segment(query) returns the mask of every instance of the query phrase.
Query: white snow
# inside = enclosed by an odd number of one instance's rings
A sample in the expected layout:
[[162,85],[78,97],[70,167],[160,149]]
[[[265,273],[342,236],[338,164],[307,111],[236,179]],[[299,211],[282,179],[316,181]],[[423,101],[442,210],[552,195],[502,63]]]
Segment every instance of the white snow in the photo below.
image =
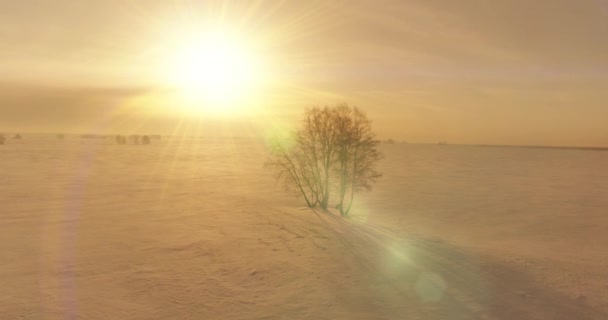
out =
[[371,193],[359,196],[351,219],[313,211],[274,184],[271,174],[262,168],[266,153],[263,143],[242,139],[164,139],[148,145],[116,145],[113,139],[97,140],[66,136],[65,140],[24,135],[24,140],[9,140],[0,149],[0,319],[431,319],[608,319],[608,214],[608,152],[597,151],[384,144],[383,178]]

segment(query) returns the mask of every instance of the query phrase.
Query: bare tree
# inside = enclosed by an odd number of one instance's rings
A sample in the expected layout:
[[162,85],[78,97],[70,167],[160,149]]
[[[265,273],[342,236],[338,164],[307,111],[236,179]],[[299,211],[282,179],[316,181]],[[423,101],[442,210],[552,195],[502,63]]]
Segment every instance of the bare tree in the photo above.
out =
[[342,215],[348,215],[351,209],[355,193],[363,190],[370,191],[382,174],[376,170],[376,164],[384,156],[376,149],[380,142],[376,138],[371,127],[371,122],[365,113],[354,107],[350,116],[351,120],[350,127],[345,135],[345,139],[341,148],[347,156],[342,158],[340,161],[346,163],[340,166],[346,170],[341,173],[345,177],[341,180],[342,184],[341,190],[345,190],[350,189],[350,197],[347,208],[344,208],[344,197],[346,192],[342,191],[339,204],[339,208]]
[[[332,191],[337,191],[339,199],[338,207],[342,215],[348,215],[351,208],[355,192],[364,189],[369,190],[374,182],[381,176],[375,169],[376,162],[381,159],[381,155],[376,149],[378,143],[371,129],[371,123],[365,114],[355,108],[351,108],[344,104],[332,107],[315,107],[306,110],[301,128],[293,134],[292,143],[288,146],[284,143],[276,142],[271,145],[271,156],[265,165],[274,169],[278,179],[290,189],[295,191],[305,199],[309,207],[320,206],[324,211],[328,209]],[[347,206],[345,202],[346,195],[350,190],[350,198]]]
[[344,215],[344,199],[349,188],[352,174],[352,165],[354,153],[352,149],[355,142],[355,137],[353,133],[353,109],[352,109],[345,105],[341,105],[335,108],[334,121],[338,130],[340,138],[337,145],[338,153],[337,163],[334,167],[336,177],[338,184],[338,192],[339,202],[336,207],[340,210],[341,214]]
[[317,107],[306,109],[303,126],[297,135],[297,144],[302,150],[310,168],[311,177],[315,184],[319,194],[318,203],[322,209],[327,210],[331,194],[333,167],[338,158],[338,147],[340,138],[339,129],[336,122],[336,107],[326,107],[322,108]]
[[271,158],[266,162],[265,166],[273,169],[276,173],[277,180],[281,182],[289,190],[293,190],[304,198],[308,206],[312,208],[316,206],[319,202],[319,185],[316,179],[316,173],[313,172],[314,167],[310,157],[304,153],[299,145],[286,146],[284,142],[275,141],[271,146]]

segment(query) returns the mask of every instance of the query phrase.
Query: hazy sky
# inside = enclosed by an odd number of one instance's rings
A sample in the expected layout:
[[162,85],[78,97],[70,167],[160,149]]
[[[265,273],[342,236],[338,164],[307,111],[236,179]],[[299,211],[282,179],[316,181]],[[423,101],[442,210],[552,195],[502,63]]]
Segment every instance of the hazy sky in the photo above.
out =
[[171,131],[178,121],[170,100],[152,103],[149,97],[164,89],[163,69],[166,65],[166,56],[180,35],[214,24],[234,29],[254,45],[256,53],[264,57],[265,67],[272,78],[256,101],[256,111],[282,118],[301,112],[305,106],[348,102],[367,110],[381,137],[416,142],[434,142],[608,146],[608,0],[493,0],[297,1],[210,1],[94,0],[66,1],[0,0],[0,131]]

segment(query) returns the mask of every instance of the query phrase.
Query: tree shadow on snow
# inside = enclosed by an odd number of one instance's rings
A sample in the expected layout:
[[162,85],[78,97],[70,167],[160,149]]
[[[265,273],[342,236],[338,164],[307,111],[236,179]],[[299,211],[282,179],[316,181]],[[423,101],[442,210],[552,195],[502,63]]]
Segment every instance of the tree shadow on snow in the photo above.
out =
[[523,272],[515,270],[506,264],[439,240],[429,239],[411,235],[399,235],[388,229],[368,224],[358,224],[330,213],[315,212],[321,222],[345,253],[340,259],[350,260],[365,271],[356,273],[368,275],[363,283],[366,287],[361,289],[370,290],[377,306],[391,318],[410,319],[555,319],[608,319],[608,313],[593,308],[583,299],[573,299],[549,288]]

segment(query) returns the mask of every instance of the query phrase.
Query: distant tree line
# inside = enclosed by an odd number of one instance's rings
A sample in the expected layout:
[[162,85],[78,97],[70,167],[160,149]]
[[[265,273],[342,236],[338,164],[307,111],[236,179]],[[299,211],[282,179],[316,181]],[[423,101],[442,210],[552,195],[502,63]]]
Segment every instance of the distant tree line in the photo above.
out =
[[146,145],[151,143],[151,139],[161,139],[161,135],[133,135],[127,136],[121,135],[117,135],[115,138],[117,144],[127,144],[129,140],[131,140],[133,144],[141,144]]
[[[157,134],[153,135],[132,135],[128,136],[120,135],[115,136],[114,138],[117,144],[127,144],[129,140],[134,144],[151,144],[152,140],[154,139],[158,140],[162,139],[162,136]],[[111,138],[111,135],[93,134],[82,134],[78,136],[82,139],[102,139]],[[0,145],[4,144],[8,138],[5,134],[0,134]],[[16,133],[11,139],[18,140],[23,139],[22,134]],[[64,134],[55,134],[56,138],[60,140],[66,139]]]
[[[0,145],[4,145],[7,139],[8,139],[4,134],[0,134]],[[23,139],[22,138],[21,134],[18,133],[14,135],[12,139],[17,140]]]

